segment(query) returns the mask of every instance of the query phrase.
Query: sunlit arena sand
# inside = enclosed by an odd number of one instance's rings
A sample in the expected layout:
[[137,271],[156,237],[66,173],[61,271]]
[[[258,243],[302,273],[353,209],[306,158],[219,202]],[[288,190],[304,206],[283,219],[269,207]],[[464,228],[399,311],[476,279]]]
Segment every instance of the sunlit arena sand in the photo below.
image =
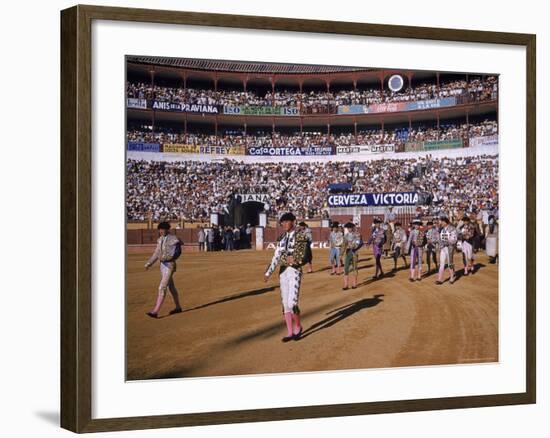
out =
[[143,265],[151,253],[130,251],[128,257],[127,284],[127,380],[298,372],[492,362],[498,361],[498,264],[492,264],[482,251],[475,255],[475,275],[462,276],[462,253],[454,255],[459,279],[453,284],[435,285],[436,275],[432,273],[419,282],[409,283],[408,272],[398,260],[398,270],[392,273],[393,259],[382,259],[385,278],[373,281],[374,261],[369,248],[360,250],[358,289],[342,291],[342,276],[331,276],[328,264],[328,250],[314,250],[313,273],[304,275],[300,304],[304,332],[300,340],[282,343],[281,338],[286,332],[281,311],[280,291],[276,274],[265,284],[262,276],[272,255],[271,251],[246,250],[231,252],[185,252],[179,260],[175,279],[184,311],[174,315],[168,315],[173,303],[169,294],[157,320],[146,315],[155,302],[160,274],[157,265],[145,272]]

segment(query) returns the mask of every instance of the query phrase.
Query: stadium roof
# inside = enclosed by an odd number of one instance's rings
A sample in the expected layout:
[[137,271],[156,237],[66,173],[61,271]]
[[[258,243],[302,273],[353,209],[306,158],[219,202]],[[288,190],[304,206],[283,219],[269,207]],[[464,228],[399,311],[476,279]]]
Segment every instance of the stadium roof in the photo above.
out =
[[289,74],[311,74],[326,73],[359,72],[372,71],[376,69],[364,67],[336,66],[324,65],[292,64],[253,62],[218,60],[179,58],[145,56],[127,56],[127,62],[151,65],[209,71],[217,71],[247,73],[266,73]]

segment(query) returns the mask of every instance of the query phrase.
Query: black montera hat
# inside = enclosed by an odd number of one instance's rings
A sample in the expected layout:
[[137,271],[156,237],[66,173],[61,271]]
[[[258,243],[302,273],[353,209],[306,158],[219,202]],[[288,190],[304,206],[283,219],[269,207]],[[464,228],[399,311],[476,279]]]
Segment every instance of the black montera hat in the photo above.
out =
[[281,223],[285,221],[295,221],[296,219],[295,215],[293,213],[289,212],[287,212],[282,215],[279,220],[279,223]]
[[307,227],[307,224],[306,223],[302,221],[302,222],[299,223],[299,226],[303,227]]
[[415,225],[422,225],[422,221],[420,219],[416,219],[412,221],[412,224]]
[[160,222],[157,227],[159,229],[169,230],[171,227],[170,223],[168,222]]
[[396,221],[394,225],[397,226],[401,226],[402,225],[400,221]]
[[347,222],[344,226],[344,228],[355,228],[355,224],[351,222]]
[[462,219],[462,221],[470,221],[470,219],[466,214]]
[[378,222],[378,224],[382,222],[380,219],[381,218],[375,217],[373,221],[373,223],[377,224]]
[[433,221],[429,221],[425,224],[428,225],[433,225]]

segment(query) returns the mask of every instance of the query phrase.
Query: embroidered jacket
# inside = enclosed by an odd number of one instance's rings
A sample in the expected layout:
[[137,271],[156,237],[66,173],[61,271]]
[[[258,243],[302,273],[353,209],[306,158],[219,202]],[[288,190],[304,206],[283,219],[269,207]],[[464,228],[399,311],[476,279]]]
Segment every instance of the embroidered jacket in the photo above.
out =
[[475,235],[475,227],[472,223],[468,222],[465,222],[460,229],[460,238],[465,241],[472,243],[472,240]]
[[451,247],[457,244],[457,231],[455,227],[451,225],[449,225],[440,230],[440,243],[441,247]]
[[396,228],[394,232],[393,239],[393,247],[403,247],[406,245],[407,241],[407,235],[406,231],[402,228]]
[[380,228],[374,228],[368,241],[367,244],[371,244],[371,243],[375,246],[382,247],[385,242],[386,238],[386,236],[384,230]]
[[[268,276],[272,274],[279,265],[281,274],[288,266],[301,270],[301,267],[305,264],[304,259],[305,257],[306,247],[309,243],[306,234],[300,231],[293,230],[285,233],[279,237],[277,246],[271,262],[264,275]],[[293,263],[290,265],[288,261],[289,257],[293,257]]]
[[162,263],[174,263],[175,266],[175,261],[181,251],[181,242],[176,236],[172,234],[167,234],[169,235],[159,237],[155,251],[146,264],[146,266],[151,266],[158,260]]
[[428,245],[435,246],[439,244],[440,237],[440,233],[438,229],[434,227],[426,231],[426,235],[427,243]]
[[310,244],[313,240],[312,233],[312,230],[308,227],[304,229],[303,231]]
[[425,236],[425,232],[419,229],[413,229],[410,234],[408,244],[409,246],[421,248],[425,245],[426,241]]
[[335,232],[334,231],[330,233],[329,241],[331,250],[333,248],[335,248],[342,249],[342,248],[344,244],[344,237],[343,233],[339,231]]
[[343,248],[343,252],[352,251],[355,253],[362,247],[364,243],[362,239],[360,234],[356,232],[350,232],[344,236]]

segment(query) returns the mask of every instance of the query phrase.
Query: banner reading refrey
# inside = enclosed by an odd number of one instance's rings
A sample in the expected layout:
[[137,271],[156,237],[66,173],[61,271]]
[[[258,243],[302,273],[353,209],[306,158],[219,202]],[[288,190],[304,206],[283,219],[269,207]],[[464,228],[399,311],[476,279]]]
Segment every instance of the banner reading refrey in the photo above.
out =
[[418,202],[418,194],[415,192],[389,192],[387,193],[372,193],[350,194],[337,194],[329,195],[327,200],[329,207],[355,207],[378,206],[415,206]]
[[163,152],[168,153],[186,153],[195,154],[218,155],[245,155],[246,151],[244,146],[227,146],[205,145],[179,144],[163,144]]

